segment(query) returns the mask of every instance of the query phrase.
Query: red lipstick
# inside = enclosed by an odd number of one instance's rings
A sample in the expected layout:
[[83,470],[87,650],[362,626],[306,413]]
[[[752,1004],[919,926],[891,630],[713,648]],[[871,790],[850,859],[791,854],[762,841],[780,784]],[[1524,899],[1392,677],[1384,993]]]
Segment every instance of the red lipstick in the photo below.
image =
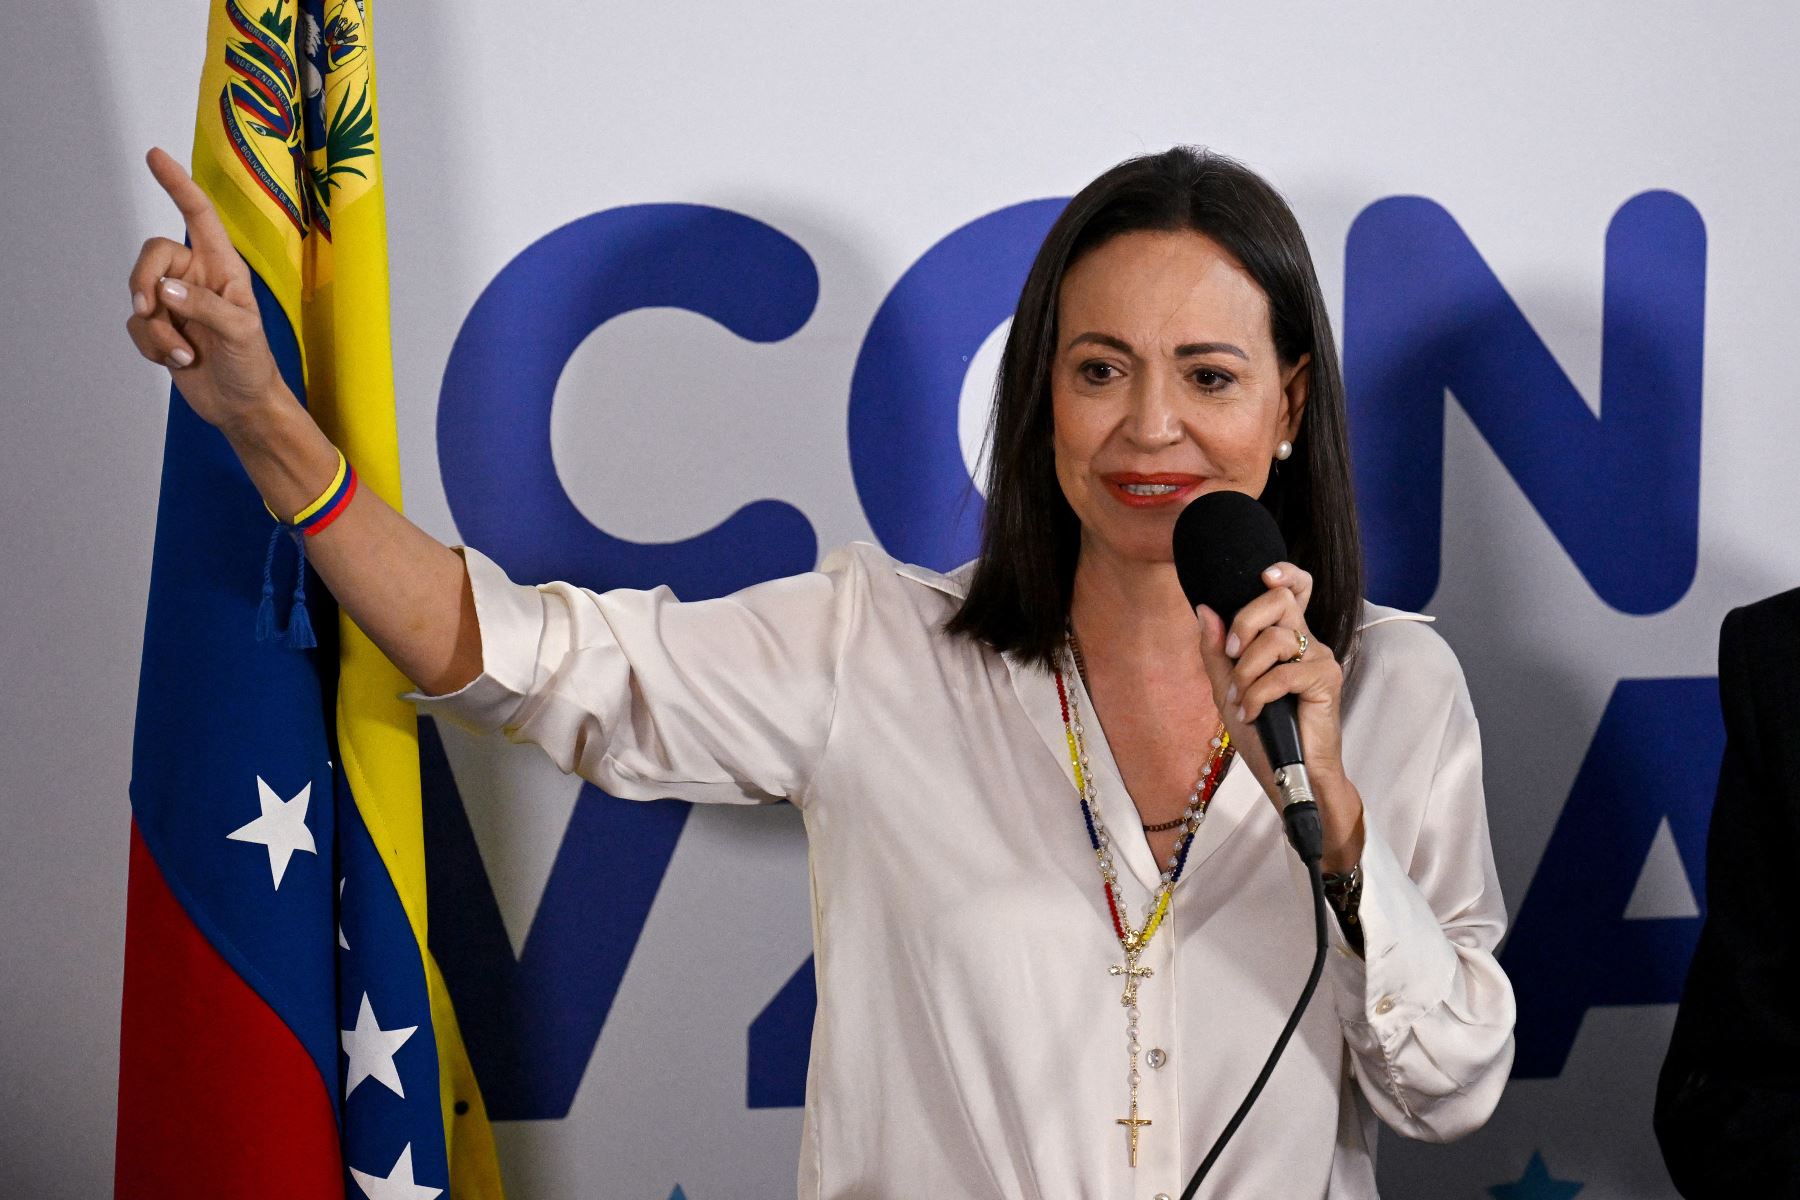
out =
[[1121,503],[1134,508],[1151,508],[1179,504],[1191,498],[1205,482],[1205,477],[1187,473],[1156,473],[1114,472],[1100,475],[1110,494]]

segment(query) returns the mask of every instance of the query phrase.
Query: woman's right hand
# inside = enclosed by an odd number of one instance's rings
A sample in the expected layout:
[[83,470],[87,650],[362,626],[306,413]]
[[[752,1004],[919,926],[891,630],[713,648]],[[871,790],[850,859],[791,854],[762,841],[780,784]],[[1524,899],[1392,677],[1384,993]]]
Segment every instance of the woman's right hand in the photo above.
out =
[[[224,433],[263,499],[276,514],[298,512],[330,482],[340,460],[337,449],[283,382],[264,335],[249,268],[238,255],[207,196],[175,161],[160,150],[151,150],[147,165],[185,219],[192,249],[164,238],[147,241],[129,278],[134,311],[127,328],[143,356],[167,367],[194,412]],[[483,661],[479,624],[464,560],[391,508],[375,486],[364,486],[325,531],[307,538],[306,560],[328,587],[343,613],[410,679],[432,694],[458,690],[481,673]]]
[[156,237],[145,242],[130,276],[133,312],[126,327],[142,356],[169,369],[177,387],[199,417],[228,433],[286,392],[265,337],[248,267],[238,254],[206,194],[171,156],[157,148],[146,155],[150,171],[183,215],[191,245]]

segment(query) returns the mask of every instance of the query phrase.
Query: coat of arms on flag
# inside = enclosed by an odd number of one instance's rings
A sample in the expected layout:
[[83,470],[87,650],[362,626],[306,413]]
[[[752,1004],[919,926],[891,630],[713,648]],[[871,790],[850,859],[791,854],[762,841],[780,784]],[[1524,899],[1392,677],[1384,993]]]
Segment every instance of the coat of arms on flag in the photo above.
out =
[[219,119],[215,128],[243,170],[243,175],[303,237],[312,230],[330,236],[330,209],[335,194],[349,204],[374,185],[370,165],[356,161],[374,156],[373,59],[362,0],[336,0],[331,5],[299,7],[284,0],[252,0],[249,6],[237,0],[224,0],[222,10],[229,25],[222,56],[209,63],[208,75],[217,73],[222,61],[224,81],[218,90]]

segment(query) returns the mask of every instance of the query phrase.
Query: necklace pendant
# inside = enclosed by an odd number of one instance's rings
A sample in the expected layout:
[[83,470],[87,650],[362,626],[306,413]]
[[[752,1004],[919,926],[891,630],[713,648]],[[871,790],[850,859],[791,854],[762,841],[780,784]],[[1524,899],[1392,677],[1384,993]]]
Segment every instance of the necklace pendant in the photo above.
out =
[[1126,963],[1122,966],[1113,966],[1109,968],[1109,974],[1124,978],[1125,983],[1121,998],[1121,1006],[1129,1008],[1136,1006],[1138,998],[1138,981],[1154,976],[1153,968],[1138,966],[1139,950],[1127,950]]
[[[1174,827],[1183,827],[1175,852],[1141,928],[1133,928],[1122,913],[1123,905],[1115,893],[1116,880],[1110,852],[1111,840],[1100,814],[1089,763],[1078,698],[1066,684],[1061,662],[1053,670],[1070,759],[1070,770],[1090,843],[1099,863],[1107,911],[1124,956],[1124,964],[1109,966],[1109,974],[1124,981],[1119,1003],[1126,1009],[1129,1094],[1128,1116],[1115,1120],[1128,1134],[1128,1162],[1136,1169],[1141,1133],[1153,1123],[1139,1115],[1139,984],[1154,974],[1153,968],[1140,965],[1141,954],[1167,915],[1171,895],[1196,832],[1232,756],[1231,740],[1221,722],[1200,776],[1190,793],[1184,814]],[[1080,649],[1071,628],[1066,637],[1067,650],[1076,674],[1086,680]]]
[[1138,1118],[1136,1101],[1134,1096],[1129,1117],[1118,1119],[1116,1123],[1127,1128],[1129,1137],[1128,1144],[1129,1165],[1133,1168],[1138,1167],[1138,1149],[1141,1129],[1152,1125],[1152,1120]]

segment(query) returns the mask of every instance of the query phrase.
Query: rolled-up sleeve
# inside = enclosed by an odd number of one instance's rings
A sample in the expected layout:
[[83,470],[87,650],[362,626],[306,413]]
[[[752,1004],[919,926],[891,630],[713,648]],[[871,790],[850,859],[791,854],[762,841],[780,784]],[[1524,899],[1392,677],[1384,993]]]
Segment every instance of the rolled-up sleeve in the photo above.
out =
[[[1399,737],[1389,751],[1414,761],[1365,782],[1365,836],[1359,916],[1365,944],[1362,957],[1349,948],[1336,922],[1330,922],[1334,951],[1328,955],[1332,989],[1360,1089],[1382,1121],[1407,1137],[1445,1141],[1479,1128],[1497,1104],[1512,1065],[1515,1010],[1512,988],[1494,953],[1505,929],[1505,911],[1493,860],[1483,791],[1478,727],[1460,669],[1437,635],[1417,626],[1405,634],[1421,671],[1385,701],[1402,729],[1441,726],[1441,738],[1413,740],[1410,754]],[[1403,861],[1394,845],[1411,846]]]
[[818,571],[771,581],[722,598],[682,603],[666,588],[596,592],[566,583],[519,584],[473,547],[456,547],[466,562],[482,643],[482,672],[458,691],[442,695],[404,694],[420,710],[478,734],[499,732],[513,742],[537,744],[558,766],[624,798],[750,803],[801,799],[830,734],[838,669],[866,583],[866,570],[852,549],[834,553]]

